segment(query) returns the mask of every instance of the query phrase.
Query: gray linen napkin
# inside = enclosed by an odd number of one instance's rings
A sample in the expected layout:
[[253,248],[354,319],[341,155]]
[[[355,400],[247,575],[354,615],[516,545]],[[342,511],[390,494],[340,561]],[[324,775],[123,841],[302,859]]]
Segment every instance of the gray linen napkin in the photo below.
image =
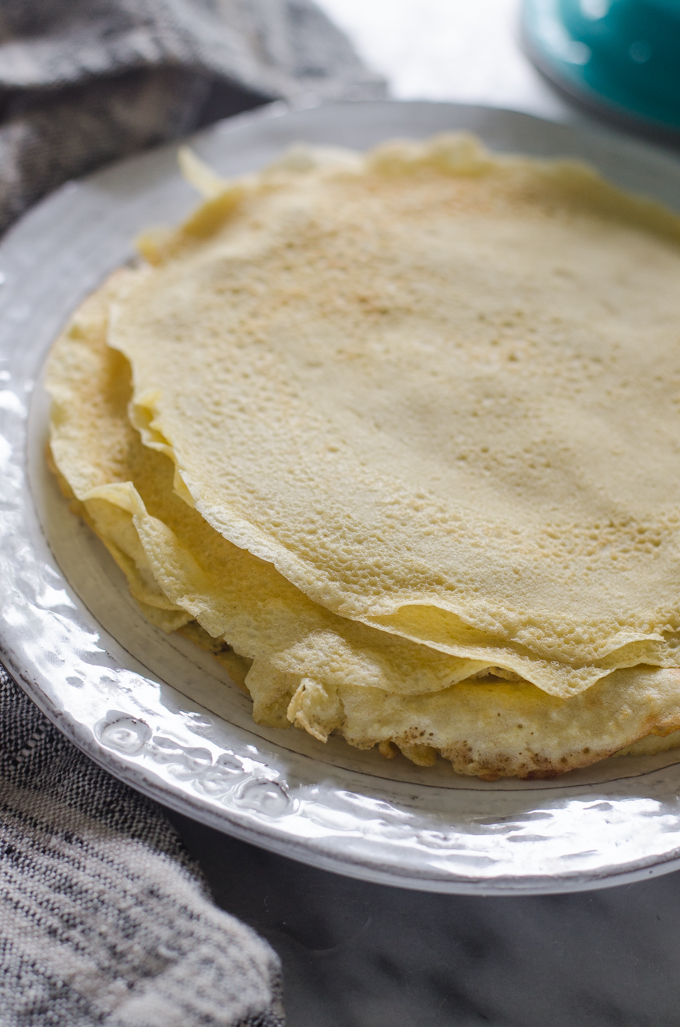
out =
[[[161,809],[106,774],[63,738],[0,667],[0,1026],[16,1027],[282,1027],[280,964],[276,955],[255,933],[212,905],[199,873]],[[371,98],[384,95],[383,83],[363,66],[344,38],[310,0],[2,0],[0,7],[0,230],[45,191],[104,162],[278,97],[294,101]]]
[[5,1027],[209,1027],[283,1027],[279,957],[253,931],[212,904],[201,876],[169,822],[155,805],[100,769],[66,740],[0,668],[0,1023]]
[[334,99],[372,99],[385,95],[384,82],[363,66],[346,39],[310,0],[1,0],[0,15],[0,230],[43,193],[99,164],[174,137],[211,121],[277,98],[303,103]]

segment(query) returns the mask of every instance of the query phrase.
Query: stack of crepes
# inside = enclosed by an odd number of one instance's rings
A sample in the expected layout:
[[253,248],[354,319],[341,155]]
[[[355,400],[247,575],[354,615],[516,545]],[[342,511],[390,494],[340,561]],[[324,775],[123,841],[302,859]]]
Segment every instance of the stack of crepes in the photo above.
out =
[[461,774],[548,777],[622,751],[653,752],[680,743],[680,738],[680,585],[680,218],[655,203],[623,193],[580,163],[492,155],[470,136],[448,135],[420,143],[388,143],[366,154],[297,147],[260,173],[224,182],[187,152],[183,165],[207,200],[178,230],[150,232],[139,241],[144,263],[118,273],[84,304],[51,353],[47,378],[52,401],[51,455],[64,488],[126,574],[133,595],[154,625],[187,632],[245,681],[257,723],[277,727],[295,725],[322,740],[337,731],[352,745],[430,765],[440,752]]

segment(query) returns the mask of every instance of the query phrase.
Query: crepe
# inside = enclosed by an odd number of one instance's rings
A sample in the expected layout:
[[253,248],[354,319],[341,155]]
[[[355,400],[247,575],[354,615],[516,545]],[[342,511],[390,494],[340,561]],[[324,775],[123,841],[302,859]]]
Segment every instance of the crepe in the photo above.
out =
[[[558,699],[525,682],[510,684],[489,673],[490,666],[458,659],[331,613],[311,601],[267,563],[228,542],[173,490],[173,466],[167,456],[143,445],[126,414],[131,391],[129,366],[124,358],[105,344],[109,305],[125,285],[125,271],[85,303],[51,353],[46,382],[53,397],[51,452],[63,485],[127,575],[133,593],[150,619],[167,630],[182,628],[217,655],[235,677],[242,676],[254,700],[254,716],[262,723],[283,727],[289,720],[321,739],[338,730],[351,744],[364,748],[379,744],[385,756],[400,750],[416,763],[430,766],[439,750],[459,772],[491,778],[504,774],[547,776],[593,762],[653,731],[664,735],[680,726],[679,672],[646,668],[615,674],[577,698]],[[672,735],[643,743],[655,749],[675,741]]]
[[579,164],[492,156],[468,138],[441,137],[425,144],[392,144],[367,155],[318,160],[300,151],[259,175],[228,185],[176,232],[145,239],[144,251],[154,263],[130,275],[112,308],[109,343],[129,359],[133,377],[132,419],[147,444],[175,462],[175,490],[224,538],[272,565],[310,600],[331,612],[455,657],[492,663],[559,698],[577,695],[622,667],[677,667],[680,638],[680,490],[677,416],[680,391],[680,221],[658,205],[622,193]]
[[124,358],[106,345],[108,303],[120,282],[120,276],[83,305],[70,327],[53,348],[45,380],[52,397],[50,451],[64,486],[126,574],[133,594],[151,620],[166,630],[176,630],[195,618],[211,638],[223,638],[253,665],[248,678],[250,691],[259,680],[256,713],[262,722],[278,723],[281,719],[262,705],[283,690],[287,697],[283,712],[303,678],[319,678],[331,686],[357,680],[398,694],[416,694],[434,691],[489,669],[489,663],[452,657],[338,616],[313,603],[271,566],[225,540],[173,491],[173,468],[170,459],[145,446],[126,416],[131,391],[129,369]]

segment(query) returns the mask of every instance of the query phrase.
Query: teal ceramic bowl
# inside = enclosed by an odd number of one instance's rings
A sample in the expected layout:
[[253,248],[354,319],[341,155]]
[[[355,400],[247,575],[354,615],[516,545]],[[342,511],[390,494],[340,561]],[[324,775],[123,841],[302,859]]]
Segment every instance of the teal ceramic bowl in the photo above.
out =
[[523,38],[530,57],[547,77],[574,97],[602,111],[653,128],[680,133],[680,0],[524,0],[522,18]]

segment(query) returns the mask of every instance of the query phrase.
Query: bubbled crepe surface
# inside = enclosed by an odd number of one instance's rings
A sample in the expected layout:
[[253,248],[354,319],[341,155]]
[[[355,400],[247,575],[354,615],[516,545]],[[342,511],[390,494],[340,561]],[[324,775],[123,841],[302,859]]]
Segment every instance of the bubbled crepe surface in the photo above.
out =
[[116,303],[109,341],[132,362],[137,424],[152,426],[145,438],[172,456],[191,501],[217,531],[275,566],[312,600],[336,612],[463,657],[494,660],[555,695],[575,694],[619,666],[677,665],[680,618],[679,502],[677,405],[680,383],[679,219],[655,206],[628,198],[577,165],[490,158],[470,143],[442,140],[427,147],[388,147],[351,166],[296,171],[278,167],[221,195],[169,240],[158,264],[131,277],[127,294]]
[[[669,588],[664,624],[640,618],[640,604],[604,633],[605,615],[623,602],[631,574],[648,570],[639,597],[672,575],[675,537],[654,521],[602,519],[602,511],[633,496],[626,479],[637,466],[627,452],[617,473],[607,469],[601,446],[625,441],[606,361],[621,359],[630,377],[636,324],[623,325],[633,308],[606,314],[596,332],[568,321],[571,280],[580,261],[580,287],[599,270],[600,282],[583,303],[587,312],[620,298],[632,283],[626,247],[669,281],[677,271],[677,224],[670,214],[622,196],[579,167],[491,159],[467,140],[447,139],[419,148],[402,146],[320,167],[301,157],[225,190],[178,232],[147,248],[157,267],[123,274],[83,310],[52,355],[48,384],[54,397],[52,449],[58,467],[93,525],[128,575],[133,593],[156,622],[170,630],[194,618],[212,637],[223,638],[252,663],[246,681],[262,723],[283,724],[286,717],[321,738],[336,729],[357,746],[393,741],[420,763],[440,750],[464,773],[542,775],[590,763],[652,732],[667,734],[680,726],[680,705]],[[568,562],[588,557],[591,577],[614,592],[602,597],[585,581],[578,630],[564,628],[575,613]],[[642,469],[652,483],[671,466],[672,432],[657,410],[640,446],[644,458],[654,436],[667,444],[656,467]],[[668,350],[673,303],[666,297],[647,324],[647,334]],[[133,417],[146,447],[126,415],[130,376],[126,362],[105,343],[107,337],[133,364]],[[525,681],[464,681],[492,667]],[[552,245],[551,292],[544,291],[547,235]],[[594,512],[585,543],[575,515]],[[577,462],[587,434],[595,457]],[[545,451],[542,465],[528,444],[537,437]],[[546,609],[565,581],[565,602]],[[596,489],[597,469],[607,470],[606,489]],[[513,259],[505,280],[498,252]],[[527,633],[527,596],[535,602]],[[603,389],[595,410],[594,379]],[[582,418],[569,435],[575,409]]]

